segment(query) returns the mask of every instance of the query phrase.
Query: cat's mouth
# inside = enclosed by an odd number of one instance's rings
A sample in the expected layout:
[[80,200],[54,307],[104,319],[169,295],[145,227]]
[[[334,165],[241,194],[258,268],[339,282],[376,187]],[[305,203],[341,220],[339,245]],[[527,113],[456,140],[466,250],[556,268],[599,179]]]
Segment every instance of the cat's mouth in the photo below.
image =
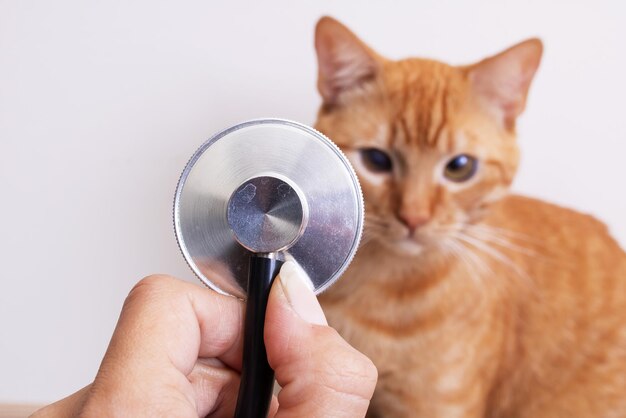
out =
[[396,253],[404,256],[413,257],[421,255],[427,251],[439,249],[447,239],[451,229],[444,227],[437,227],[434,225],[426,225],[417,229],[412,232],[404,228],[391,228],[382,234],[377,234],[377,241],[381,242],[384,246]]
[[419,228],[409,229],[401,223],[385,220],[370,216],[366,218],[366,224],[364,238],[364,243],[366,244],[371,241],[376,241],[384,247],[393,252],[403,256],[413,257],[420,255],[430,250],[439,248],[443,242],[454,229],[446,225],[440,225],[436,222],[430,222],[420,226]]
[[428,232],[424,227],[423,230],[417,230],[413,232],[405,231],[398,233],[393,236],[381,237],[392,250],[402,255],[409,256],[417,256],[423,254],[428,249],[434,246],[433,237],[432,238]]

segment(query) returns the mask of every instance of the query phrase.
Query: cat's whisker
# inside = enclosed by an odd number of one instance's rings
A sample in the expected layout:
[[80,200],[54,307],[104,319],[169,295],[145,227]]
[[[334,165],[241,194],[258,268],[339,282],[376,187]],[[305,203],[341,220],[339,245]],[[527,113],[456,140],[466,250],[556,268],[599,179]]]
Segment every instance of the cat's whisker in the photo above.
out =
[[365,222],[364,229],[364,233],[378,233],[383,232],[387,229],[382,226],[374,224],[366,223]]
[[515,231],[514,231],[485,224],[466,222],[457,222],[444,227],[440,227],[441,230],[449,232],[451,231],[455,232],[460,231],[462,232],[468,229],[479,230],[491,233],[499,236],[503,236],[509,239],[524,241],[530,244],[531,243],[542,246],[543,242],[529,235]]
[[361,240],[362,244],[366,244],[374,240],[382,235],[380,232],[382,232],[382,230],[375,230],[371,228],[365,228],[363,232]]
[[490,232],[516,240],[525,242],[529,244],[533,244],[545,248],[545,243],[537,238],[530,235],[524,233],[490,225],[477,223],[478,224],[471,224],[471,227],[482,230]]
[[[447,229],[448,232],[456,233],[459,232],[470,236],[476,239],[494,244],[518,253],[526,255],[546,261],[550,261],[551,258],[526,246],[514,242],[505,235],[505,229],[499,228],[491,228],[487,225],[473,224],[463,224],[458,223],[450,225]],[[508,231],[513,233],[515,231]]]
[[484,288],[484,278],[493,274],[493,270],[479,257],[469,248],[461,243],[456,239],[448,234],[446,234],[436,240],[440,249],[458,260],[465,269],[470,277],[480,288]]
[[528,247],[511,241],[510,239],[500,235],[497,231],[505,232],[507,229],[495,228],[492,231],[490,227],[482,225],[470,225],[467,231],[469,234],[484,240],[508,249],[518,253],[524,254],[546,263],[555,264],[567,268],[573,267],[571,262],[555,255],[545,244],[531,244],[539,248],[536,250]]
[[491,267],[474,249],[465,245],[461,241],[457,245],[465,250],[467,254],[468,258],[470,258],[473,262],[473,263],[479,267],[483,275],[482,277],[488,279],[495,277],[495,273]]
[[387,229],[389,226],[389,222],[388,222],[383,219],[375,217],[370,216],[366,216],[365,219],[365,226],[370,228],[374,228]]
[[[482,289],[484,282],[482,273],[487,272],[485,263],[481,260],[476,258],[474,254],[467,248],[453,238],[449,238],[447,244],[455,255],[459,258],[462,264],[466,266],[466,270],[473,281]],[[481,272],[476,271],[479,268]]]
[[467,251],[467,255],[473,260],[475,264],[479,265],[482,271],[487,274],[491,277],[495,276],[495,273],[487,263],[472,249],[459,243],[458,245],[465,249]]
[[498,261],[503,265],[509,268],[528,284],[532,286],[533,282],[532,278],[528,274],[528,273],[521,268],[508,257],[498,250],[494,248],[484,241],[468,235],[459,231],[456,236],[458,239],[474,247],[487,255],[491,256],[494,260]]
[[526,247],[517,244],[502,236],[488,230],[477,228],[471,224],[465,231],[468,235],[473,236],[478,239],[484,240],[522,254],[541,259],[548,259],[543,254]]
[[363,233],[359,244],[360,246],[364,246],[371,242],[373,238],[370,234]]
[[367,216],[366,214],[365,219],[365,223],[367,224],[378,225],[387,226],[389,223],[385,220],[381,218],[372,216]]
[[366,217],[365,220],[365,222],[379,225],[388,225],[388,222],[378,218]]
[[445,237],[437,241],[437,245],[439,249],[443,253],[452,257],[459,261],[464,265],[468,262],[462,251],[460,251],[458,245],[453,238],[449,237]]

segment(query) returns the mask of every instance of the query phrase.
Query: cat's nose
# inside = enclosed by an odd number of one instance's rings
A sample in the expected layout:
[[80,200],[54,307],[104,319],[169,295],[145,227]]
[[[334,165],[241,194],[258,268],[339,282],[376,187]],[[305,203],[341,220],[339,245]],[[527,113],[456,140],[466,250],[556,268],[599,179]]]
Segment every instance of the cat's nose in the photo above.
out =
[[415,230],[427,223],[431,218],[430,214],[424,213],[401,213],[399,216],[400,220],[406,225],[412,235],[415,231]]

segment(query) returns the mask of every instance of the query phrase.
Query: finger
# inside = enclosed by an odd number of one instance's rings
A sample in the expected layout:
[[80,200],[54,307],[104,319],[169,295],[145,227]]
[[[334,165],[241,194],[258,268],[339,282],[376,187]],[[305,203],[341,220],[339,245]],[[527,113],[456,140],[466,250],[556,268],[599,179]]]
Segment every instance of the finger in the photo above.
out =
[[242,330],[243,304],[238,299],[221,295],[202,287],[167,276],[155,275],[141,280],[131,291],[126,299],[116,328],[105,357],[112,358],[125,367],[136,364],[138,368],[146,364],[156,365],[170,362],[185,375],[189,374],[194,366],[198,357],[221,357],[227,365],[236,366],[240,363],[241,342],[239,338]]
[[197,407],[199,416],[203,417],[208,415],[212,417],[232,417],[234,412],[236,398],[240,379],[239,374],[219,360],[214,358],[198,359],[188,378],[194,390]]
[[178,416],[197,416],[197,403],[193,389],[187,377],[192,371],[199,357],[218,357],[229,367],[240,367],[243,303],[235,298],[221,295],[201,287],[166,276],[151,276],[140,281],[129,294],[125,302],[116,328],[92,388],[92,395],[84,408],[94,411],[99,404],[107,401],[118,409],[122,415],[148,416],[164,412],[139,407],[137,400],[154,408],[171,407],[178,412]]
[[282,389],[278,396],[279,406],[276,418],[301,417],[361,417],[365,415],[377,380],[377,373],[373,364],[369,359],[346,343],[335,330],[327,326],[323,312],[311,288],[306,284],[308,280],[294,263],[287,262],[283,267],[271,291],[267,310],[265,328],[265,342],[270,364],[275,371],[277,380]]
[[[238,391],[240,379],[240,375],[220,361],[214,358],[212,359],[199,359],[188,378],[194,389],[198,410],[198,415],[202,417],[207,416],[211,418],[232,418],[235,413]],[[278,403],[274,395],[271,403],[268,416],[273,417],[278,407]]]
[[278,400],[276,396],[274,395],[273,394],[272,398],[268,412],[268,418],[273,418],[276,416],[279,406]]

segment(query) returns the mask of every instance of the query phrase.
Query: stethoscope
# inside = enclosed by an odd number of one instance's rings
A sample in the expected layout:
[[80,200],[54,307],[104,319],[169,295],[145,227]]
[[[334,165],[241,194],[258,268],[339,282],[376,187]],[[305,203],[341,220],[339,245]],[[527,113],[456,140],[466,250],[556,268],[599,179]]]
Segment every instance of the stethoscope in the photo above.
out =
[[264,342],[264,319],[270,288],[282,264],[291,259],[307,274],[312,288],[318,293],[332,285],[348,266],[356,251],[362,233],[364,210],[361,190],[355,173],[347,159],[335,144],[314,129],[295,122],[278,119],[258,119],[238,124],[215,135],[203,144],[193,155],[183,171],[176,190],[174,205],[174,227],[179,246],[187,263],[202,282],[215,291],[246,300],[242,372],[235,418],[266,417],[273,392],[274,374],[267,360]]

